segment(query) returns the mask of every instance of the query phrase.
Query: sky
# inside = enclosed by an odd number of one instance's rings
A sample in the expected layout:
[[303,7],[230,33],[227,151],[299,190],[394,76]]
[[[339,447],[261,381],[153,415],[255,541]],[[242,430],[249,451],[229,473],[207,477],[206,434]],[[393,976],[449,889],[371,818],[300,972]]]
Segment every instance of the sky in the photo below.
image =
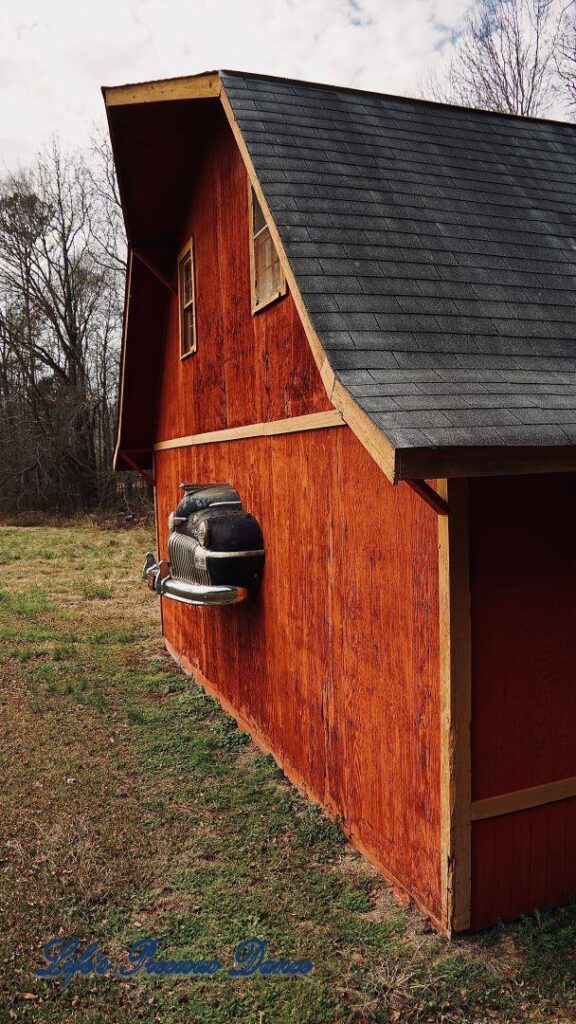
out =
[[447,57],[471,0],[95,0],[23,0],[13,3],[0,0],[0,163],[4,169],[27,162],[49,137],[56,133],[65,146],[86,146],[94,125],[103,122],[103,104],[99,87],[225,68],[265,73],[393,93],[412,94],[437,62]]

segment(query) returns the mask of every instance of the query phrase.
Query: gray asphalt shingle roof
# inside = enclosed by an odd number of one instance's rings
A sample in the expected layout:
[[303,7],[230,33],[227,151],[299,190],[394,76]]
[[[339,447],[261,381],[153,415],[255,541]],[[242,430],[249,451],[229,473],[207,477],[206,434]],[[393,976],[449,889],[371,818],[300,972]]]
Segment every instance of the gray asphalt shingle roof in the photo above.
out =
[[501,116],[380,95],[224,72],[223,81],[313,324],[340,381],[395,447],[576,445],[576,130],[572,125]]

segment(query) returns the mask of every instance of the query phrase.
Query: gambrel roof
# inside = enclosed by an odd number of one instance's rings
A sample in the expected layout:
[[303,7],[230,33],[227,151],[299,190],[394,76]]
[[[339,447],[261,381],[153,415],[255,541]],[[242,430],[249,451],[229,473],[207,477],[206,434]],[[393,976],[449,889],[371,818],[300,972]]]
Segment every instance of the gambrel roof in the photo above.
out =
[[570,125],[490,115],[465,109],[433,107],[417,101],[225,73],[225,87],[314,326],[340,380],[395,446],[576,444],[576,130]]
[[560,466],[569,457],[575,467],[576,421],[576,128],[569,124],[495,114],[398,97],[231,72],[209,76],[228,113],[251,172],[256,177],[311,328],[338,384],[333,396],[347,394],[394,451],[394,477],[443,473],[455,452],[467,453],[463,465],[481,453],[487,467],[508,448],[526,469],[552,448]]

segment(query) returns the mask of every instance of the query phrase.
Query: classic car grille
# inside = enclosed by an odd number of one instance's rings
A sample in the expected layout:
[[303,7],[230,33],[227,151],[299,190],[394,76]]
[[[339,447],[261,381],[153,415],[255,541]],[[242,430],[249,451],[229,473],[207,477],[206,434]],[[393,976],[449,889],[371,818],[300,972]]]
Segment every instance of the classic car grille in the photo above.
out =
[[199,546],[197,541],[184,534],[173,532],[170,536],[168,542],[168,550],[172,576],[176,578],[203,585],[210,585],[210,578],[207,570],[196,567],[194,560],[194,550]]

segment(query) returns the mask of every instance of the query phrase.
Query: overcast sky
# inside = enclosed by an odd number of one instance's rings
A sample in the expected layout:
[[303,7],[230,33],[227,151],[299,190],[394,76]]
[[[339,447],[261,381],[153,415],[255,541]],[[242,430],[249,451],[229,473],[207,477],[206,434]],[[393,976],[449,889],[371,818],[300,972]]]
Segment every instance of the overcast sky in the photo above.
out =
[[12,3],[0,2],[0,89],[1,93],[0,160],[6,167],[28,159],[49,135],[57,132],[64,144],[85,145],[93,124],[103,117],[100,86],[188,74],[220,68],[254,71],[390,92],[413,93],[421,79],[451,46],[451,41],[471,0],[194,0],[17,0]]

